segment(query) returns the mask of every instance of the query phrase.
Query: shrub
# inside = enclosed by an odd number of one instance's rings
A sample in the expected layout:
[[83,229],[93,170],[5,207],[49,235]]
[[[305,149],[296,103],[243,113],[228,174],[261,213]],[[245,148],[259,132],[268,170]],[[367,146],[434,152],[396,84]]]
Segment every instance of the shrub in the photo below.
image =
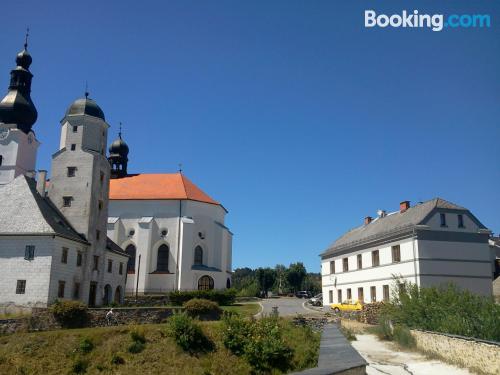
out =
[[110,363],[116,365],[120,365],[125,363],[125,360],[119,355],[115,353],[114,353],[111,358]]
[[86,354],[92,351],[94,347],[94,345],[90,338],[83,338],[80,340],[79,347],[80,351],[85,354]]
[[136,328],[138,329],[134,329],[130,332],[130,336],[133,342],[138,342],[144,344],[145,344],[146,340],[144,332],[144,330],[142,329]]
[[86,372],[88,366],[88,362],[85,360],[79,358],[73,363],[72,368],[72,370],[71,371],[76,374],[81,374]]
[[134,341],[129,345],[128,350],[129,352],[134,354],[142,352],[145,348],[145,344],[142,342],[138,341]]
[[220,305],[225,306],[233,304],[235,300],[236,296],[236,291],[233,289],[229,289],[225,290],[208,290],[186,291],[174,291],[169,294],[169,300],[172,304],[181,306],[186,302],[192,299],[196,298],[205,299],[216,302]]
[[353,330],[347,327],[343,326],[341,326],[340,329],[341,331],[348,341],[356,341],[357,339],[355,334]]
[[194,322],[192,318],[183,313],[181,314],[177,314],[170,317],[167,323],[167,334],[172,337],[177,344],[184,350],[192,353],[197,352],[209,351],[213,350],[214,345],[205,335],[199,325]]
[[80,328],[86,326],[88,321],[87,306],[81,302],[75,301],[62,301],[56,300],[56,302],[49,307],[49,311],[60,324],[65,328]]
[[188,301],[183,304],[184,310],[189,317],[198,318],[202,320],[218,320],[222,312],[217,302],[212,301],[204,299],[195,298]]
[[401,347],[411,349],[409,348],[413,348],[416,346],[416,342],[409,329],[403,326],[395,326],[393,332],[393,338]]
[[232,313],[225,313],[223,316],[223,340],[224,346],[230,350],[234,354],[239,356],[244,354],[244,349],[252,330],[251,322],[243,319],[240,315]]

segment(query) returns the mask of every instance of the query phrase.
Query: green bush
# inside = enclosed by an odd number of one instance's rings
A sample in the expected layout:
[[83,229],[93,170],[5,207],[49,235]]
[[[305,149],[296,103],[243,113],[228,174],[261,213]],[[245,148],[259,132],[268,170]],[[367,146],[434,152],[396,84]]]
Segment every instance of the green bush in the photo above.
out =
[[71,369],[72,373],[79,374],[85,373],[88,367],[88,363],[87,361],[80,358],[77,358],[73,364]]
[[130,332],[130,336],[133,342],[138,342],[144,344],[146,343],[146,339],[145,337],[144,330],[139,328],[135,329],[134,329]]
[[500,305],[495,304],[491,298],[476,295],[466,290],[460,290],[453,284],[444,285],[439,287],[420,288],[416,285],[405,282],[396,281],[398,292],[394,294],[392,300],[383,308],[383,314],[395,324],[411,328],[478,338],[487,340],[500,341]]
[[204,299],[195,298],[188,301],[183,304],[184,310],[188,316],[199,319],[204,320],[218,320],[222,312],[217,302],[212,301]]
[[49,311],[60,324],[65,328],[78,328],[85,327],[88,322],[87,306],[81,302],[75,301],[62,301],[56,300],[54,304],[49,307]]
[[214,344],[206,337],[201,328],[192,318],[183,313],[174,315],[167,320],[167,334],[174,339],[175,342],[184,350],[192,353],[199,352],[204,352],[213,350]]
[[416,342],[409,329],[403,326],[395,326],[393,332],[393,340],[397,342],[401,347],[408,348],[408,349],[413,348],[416,346]]
[[115,353],[114,353],[111,358],[110,363],[116,365],[120,365],[125,363],[125,360],[119,355]]
[[293,351],[285,342],[283,338],[283,330],[279,323],[279,319],[270,317],[266,317],[256,321],[249,321],[245,320],[236,314],[225,314],[223,322],[223,340],[224,344],[233,354],[243,356],[254,369],[258,373],[269,373],[275,369],[285,372],[292,367],[291,366],[293,355]]
[[129,345],[128,350],[129,352],[134,354],[142,352],[145,348],[145,344],[142,342],[138,341],[134,341]]
[[86,338],[86,337],[81,339],[79,344],[79,348],[82,353],[86,354],[92,351],[94,347],[94,345],[90,338]]
[[169,300],[172,304],[181,306],[186,302],[190,300],[195,298],[204,299],[216,302],[222,306],[227,306],[233,304],[235,300],[236,296],[236,291],[233,289],[229,289],[225,290],[208,290],[186,291],[176,291],[169,293]]

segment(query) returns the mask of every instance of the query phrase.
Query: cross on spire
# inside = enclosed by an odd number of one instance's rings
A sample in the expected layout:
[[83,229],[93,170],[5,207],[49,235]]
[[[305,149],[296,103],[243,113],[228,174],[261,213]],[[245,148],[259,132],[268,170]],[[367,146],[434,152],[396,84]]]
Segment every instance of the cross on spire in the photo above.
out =
[[182,163],[179,163],[178,165],[179,169],[178,171],[181,175],[182,173],[183,169],[182,171],[182,165],[183,167]]
[[122,122],[119,122],[119,133],[118,133],[120,140],[122,137]]
[[89,95],[88,88],[88,83],[86,80],[85,85],[85,98],[87,99]]
[[29,31],[29,27],[27,27],[25,37],[24,49],[27,50],[28,45]]

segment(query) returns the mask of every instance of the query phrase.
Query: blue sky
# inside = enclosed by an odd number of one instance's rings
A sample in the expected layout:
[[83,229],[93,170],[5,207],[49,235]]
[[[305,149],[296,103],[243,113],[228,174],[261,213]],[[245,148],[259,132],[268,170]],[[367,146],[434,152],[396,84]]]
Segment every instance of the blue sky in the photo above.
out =
[[[422,201],[438,196],[467,207],[494,233],[500,232],[500,125],[500,45],[499,38],[500,3],[491,1],[381,1],[375,2],[327,1],[120,1],[108,2],[88,0],[84,3],[27,1],[2,3],[0,88],[6,91],[15,56],[22,46],[25,26],[31,26],[30,51],[34,60],[31,70],[35,74],[32,96],[40,114],[34,129],[42,143],[38,156],[38,168],[50,168],[50,155],[57,150],[60,130],[59,122],[70,102],[83,95],[86,80],[92,97],[99,103],[112,127],[110,143],[116,135],[119,121],[124,123],[124,136],[130,147],[129,172],[175,172],[179,162],[189,178],[230,210],[226,222],[234,232],[233,253],[234,267],[253,267],[303,261],[310,271],[319,271],[319,253],[346,230],[361,224],[364,216],[375,215],[377,209],[396,210],[401,200]],[[489,13],[493,19],[491,29],[458,29],[439,32],[415,29],[364,29],[364,9],[391,14],[405,9],[431,13]]]

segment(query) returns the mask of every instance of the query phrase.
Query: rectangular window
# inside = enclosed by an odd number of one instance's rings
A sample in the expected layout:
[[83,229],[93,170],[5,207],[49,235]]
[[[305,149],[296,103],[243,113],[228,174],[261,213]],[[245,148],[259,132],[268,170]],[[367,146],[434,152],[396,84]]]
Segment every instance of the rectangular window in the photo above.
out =
[[98,230],[96,230],[96,240],[99,240],[100,238],[100,231]]
[[358,254],[357,257],[357,267],[358,269],[362,269],[362,254]]
[[101,185],[103,184],[104,180],[104,174],[101,170],[100,175],[100,181]]
[[58,284],[58,298],[64,298],[65,290],[65,281],[59,281]]
[[74,177],[76,173],[76,167],[67,167],[67,177]]
[[329,303],[332,304],[333,302],[333,292],[331,289],[329,292]]
[[100,200],[98,202],[98,209],[101,210],[102,210],[103,206],[103,202],[104,201]]
[[78,127],[77,126],[73,126],[73,131],[75,134],[78,130]]
[[365,301],[364,300],[364,291],[363,287],[359,287],[358,290],[358,300],[361,302]]
[[444,213],[440,213],[440,223],[441,227],[446,227],[446,215]]
[[378,266],[380,265],[379,258],[379,250],[374,250],[376,251],[372,251],[372,265],[373,267]]
[[334,274],[335,272],[335,261],[330,261],[330,274]]
[[338,303],[341,303],[342,301],[342,290],[339,289],[338,292]]
[[349,287],[347,290],[347,299],[350,300],[352,299],[352,295],[351,290]]
[[123,273],[123,264],[124,263],[120,262],[119,267],[119,274],[122,275]]
[[464,215],[460,214],[458,216],[458,227],[460,228],[464,228],[464,225],[463,216]]
[[112,273],[112,260],[108,260],[107,271],[108,273]]
[[74,284],[73,294],[73,298],[75,299],[79,299],[80,295],[80,283],[76,282]]
[[343,258],[343,272],[347,272],[349,270],[348,265],[348,258]]
[[400,245],[396,245],[391,247],[392,255],[392,262],[395,263],[396,263],[401,261],[400,250]]
[[389,285],[383,285],[383,301],[389,301]]
[[100,256],[94,256],[93,259],[94,263],[93,261],[93,269],[94,271],[98,271],[99,257]]
[[16,294],[25,294],[26,284],[26,280],[17,280],[16,289]]
[[68,254],[68,248],[64,248],[63,246],[62,250],[61,263],[67,264]]
[[72,201],[73,201],[73,197],[71,196],[64,196],[63,199],[63,206],[66,207],[71,207]]
[[76,144],[71,144],[71,151],[75,151],[76,149]]
[[25,259],[28,260],[32,260],[34,259],[35,247],[34,245],[26,245],[25,250]]
[[3,161],[3,157],[1,154],[0,156],[0,165],[1,167]]
[[376,302],[376,288],[377,287],[373,286],[369,288],[371,289],[370,290],[371,302]]
[[82,265],[82,259],[83,257],[82,252],[78,251],[77,254],[77,258],[76,265],[77,267],[81,267]]

